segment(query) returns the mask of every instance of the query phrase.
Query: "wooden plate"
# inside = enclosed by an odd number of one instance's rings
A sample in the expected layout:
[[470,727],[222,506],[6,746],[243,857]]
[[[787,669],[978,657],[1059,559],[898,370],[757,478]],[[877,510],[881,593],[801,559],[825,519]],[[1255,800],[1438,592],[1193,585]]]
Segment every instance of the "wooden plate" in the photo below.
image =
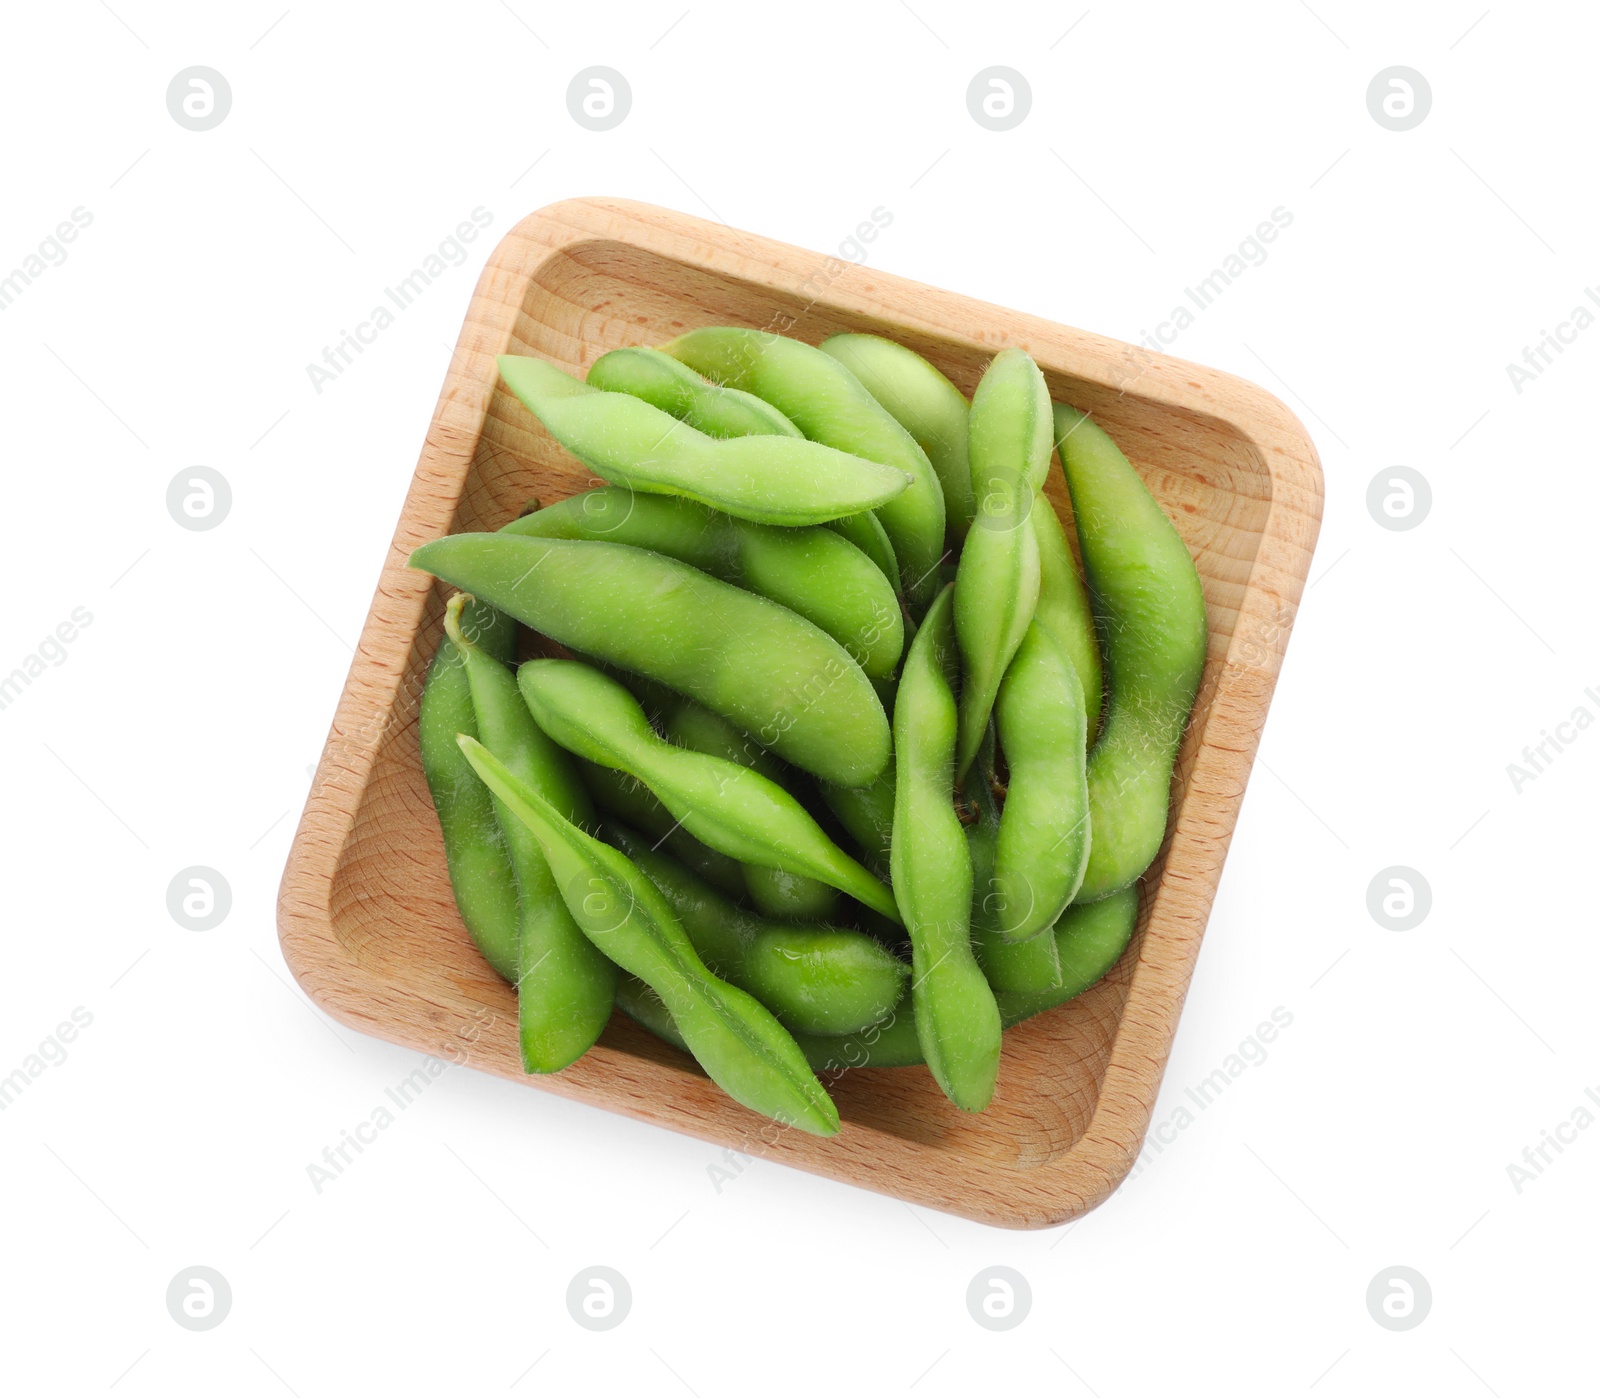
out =
[[[1295,416],[1261,388],[1215,371],[679,214],[628,201],[583,198],[526,217],[495,250],[477,285],[284,874],[278,906],[285,961],[313,1000],[342,1022],[388,1040],[741,1150],[979,1221],[1018,1228],[1057,1225],[1100,1203],[1126,1175],[1140,1150],[1319,529],[1322,489],[1317,453]],[[523,1075],[516,1050],[514,994],[476,954],[453,906],[437,824],[420,769],[415,728],[421,683],[441,630],[444,589],[404,565],[415,546],[451,531],[498,529],[533,495],[550,504],[593,483],[496,378],[497,353],[535,354],[580,377],[599,354],[622,345],[659,343],[690,327],[728,323],[770,329],[816,343],[836,331],[877,331],[919,350],[969,394],[996,349],[1020,344],[1041,364],[1053,396],[1094,413],[1136,465],[1190,547],[1205,586],[1211,641],[1203,688],[1177,767],[1169,842],[1145,882],[1139,933],[1113,974],[1079,999],[1007,1032],[997,1098],[981,1116],[958,1113],[922,1069],[850,1071],[832,1084],[845,1125],[830,1141],[779,1129],[729,1100],[684,1056],[617,1015],[597,1046],[573,1067],[548,1079]],[[1058,469],[1048,491],[1065,518],[1071,510]]]

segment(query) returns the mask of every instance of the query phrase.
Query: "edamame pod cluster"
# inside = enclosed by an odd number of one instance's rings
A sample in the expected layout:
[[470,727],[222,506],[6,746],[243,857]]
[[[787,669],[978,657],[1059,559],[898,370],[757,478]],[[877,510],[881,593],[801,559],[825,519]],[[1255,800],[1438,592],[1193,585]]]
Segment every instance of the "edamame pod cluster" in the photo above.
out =
[[[869,334],[834,335],[819,346],[752,328],[706,326],[659,347],[621,347],[596,357],[585,381],[540,360],[502,355],[501,377],[552,438],[603,483],[482,533],[451,535],[418,548],[410,563],[445,583],[443,633],[422,694],[418,737],[461,923],[492,969],[515,986],[525,1071],[561,1072],[599,1040],[614,1009],[694,1056],[711,1079],[747,1108],[814,1135],[836,1134],[840,1115],[819,1075],[860,1067],[928,1070],[957,1109],[981,1112],[1005,1086],[1004,1029],[1086,991],[1121,959],[1138,924],[1138,882],[1164,842],[1172,769],[1198,688],[1208,637],[1201,585],[1182,539],[1109,434],[1083,411],[1052,400],[1045,375],[1021,347],[999,351],[966,397],[951,376],[909,347]],[[1045,494],[1054,455],[1073,509],[1069,532]]]

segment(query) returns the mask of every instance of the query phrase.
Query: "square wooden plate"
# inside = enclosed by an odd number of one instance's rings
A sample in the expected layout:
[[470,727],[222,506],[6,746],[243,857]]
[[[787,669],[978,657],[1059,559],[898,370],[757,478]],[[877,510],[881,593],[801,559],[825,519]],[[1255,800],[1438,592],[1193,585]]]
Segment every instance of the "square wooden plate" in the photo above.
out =
[[[1319,529],[1323,482],[1315,449],[1295,417],[1266,391],[1228,375],[697,219],[628,201],[583,198],[529,215],[495,249],[475,291],[284,874],[278,910],[283,955],[309,996],[338,1020],[379,1037],[741,1150],[976,1220],[1014,1228],[1056,1225],[1100,1203],[1126,1175],[1140,1150]],[[997,1097],[985,1114],[963,1116],[919,1069],[849,1071],[831,1085],[845,1124],[833,1140],[778,1129],[727,1099],[688,1059],[617,1014],[596,1048],[563,1074],[534,1079],[519,1069],[514,996],[473,949],[453,905],[438,828],[420,768],[415,729],[421,684],[441,630],[444,589],[404,565],[414,547],[448,532],[498,529],[532,496],[552,504],[591,482],[497,379],[497,353],[537,355],[580,377],[609,348],[662,342],[690,327],[740,323],[816,342],[838,331],[878,331],[923,353],[969,395],[994,351],[1020,344],[1040,363],[1053,396],[1094,413],[1137,466],[1189,545],[1204,583],[1211,642],[1202,693],[1178,763],[1168,843],[1145,882],[1139,933],[1113,973],[1082,997],[1007,1032]],[[1065,518],[1071,510],[1058,469],[1048,493]]]

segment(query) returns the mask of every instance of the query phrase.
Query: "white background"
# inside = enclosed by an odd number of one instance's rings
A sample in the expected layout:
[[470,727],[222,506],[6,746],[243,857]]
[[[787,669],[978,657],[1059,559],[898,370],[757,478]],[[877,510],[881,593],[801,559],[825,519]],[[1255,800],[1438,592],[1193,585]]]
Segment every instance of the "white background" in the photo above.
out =
[[[1505,369],[1598,283],[1592,7],[1358,3],[976,5],[869,3],[541,6],[171,5],[77,0],[8,11],[1,276],[81,205],[93,224],[2,313],[7,606],[0,616],[0,674],[82,606],[94,620],[1,715],[9,965],[0,981],[0,1076],[19,1066],[80,1005],[94,1021],[0,1116],[5,1223],[0,1374],[16,1393],[659,1392],[968,1392],[1037,1383],[1068,1395],[1572,1392],[1591,1372],[1600,1129],[1585,1129],[1518,1191],[1506,1170],[1600,1086],[1593,999],[1596,917],[1587,894],[1600,733],[1590,729],[1519,794],[1506,766],[1596,690],[1594,328],[1518,394]],[[1004,1233],[757,1162],[717,1191],[710,1146],[455,1068],[320,1195],[306,1169],[420,1060],[327,1021],[292,983],[277,949],[272,900],[288,847],[476,274],[494,241],[534,207],[588,193],[633,196],[828,252],[878,205],[893,213],[870,265],[1114,336],[1138,340],[1279,205],[1293,224],[1176,342],[1176,353],[1264,383],[1308,423],[1327,469],[1323,536],[1161,1095],[1159,1124],[1279,1006],[1293,1025],[1102,1208],[1064,1231]],[[305,369],[480,204],[490,231],[320,396]],[[589,1334],[567,1315],[568,1280],[597,1263],[629,1279],[634,1308],[620,1329]],[[567,81],[592,63],[626,75],[634,107],[616,130],[587,132],[567,115]],[[991,63],[1027,76],[1033,110],[1012,132],[982,130],[966,111],[967,82]],[[233,1310],[218,1329],[192,1334],[168,1317],[168,1281],[200,1263],[229,1279]],[[165,109],[168,80],[193,63],[225,75],[234,105],[213,131],[183,130]],[[167,914],[167,883],[191,864],[223,872],[234,904],[215,931],[187,931]],[[1005,1334],[979,1328],[964,1301],[975,1273],[1002,1264],[1029,1280],[1033,1312]],[[178,528],[164,505],[170,479],[199,464],[228,479],[232,512],[209,533]],[[1426,75],[1434,105],[1420,127],[1394,133],[1368,115],[1368,82],[1396,63]],[[1432,513],[1409,532],[1382,529],[1365,505],[1369,480],[1402,463],[1430,481]],[[1392,864],[1424,874],[1433,909],[1414,931],[1387,931],[1367,912],[1368,883]],[[1368,1315],[1368,1282],[1398,1264],[1428,1278],[1432,1313],[1402,1334]]]

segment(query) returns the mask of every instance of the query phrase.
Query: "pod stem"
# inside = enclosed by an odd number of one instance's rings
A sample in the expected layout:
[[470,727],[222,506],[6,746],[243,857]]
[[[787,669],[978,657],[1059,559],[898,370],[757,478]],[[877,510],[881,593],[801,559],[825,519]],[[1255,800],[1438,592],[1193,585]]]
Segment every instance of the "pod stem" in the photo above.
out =
[[459,649],[464,651],[472,647],[472,643],[463,633],[460,622],[462,610],[468,602],[475,600],[470,593],[458,592],[448,600],[445,611],[444,628],[448,639]]

